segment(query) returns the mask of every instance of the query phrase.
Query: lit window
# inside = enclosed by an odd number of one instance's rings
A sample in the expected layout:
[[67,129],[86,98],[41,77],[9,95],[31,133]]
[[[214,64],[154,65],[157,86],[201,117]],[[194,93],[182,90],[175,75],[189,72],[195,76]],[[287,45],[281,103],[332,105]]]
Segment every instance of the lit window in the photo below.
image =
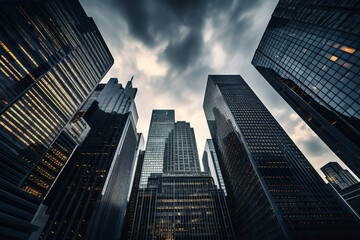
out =
[[356,50],[353,48],[345,46],[343,46],[340,48],[343,52],[344,51],[348,53],[353,54]]
[[340,45],[341,44],[337,43],[333,45],[334,48],[338,48]]
[[339,58],[335,56],[331,56],[329,59],[334,62]]

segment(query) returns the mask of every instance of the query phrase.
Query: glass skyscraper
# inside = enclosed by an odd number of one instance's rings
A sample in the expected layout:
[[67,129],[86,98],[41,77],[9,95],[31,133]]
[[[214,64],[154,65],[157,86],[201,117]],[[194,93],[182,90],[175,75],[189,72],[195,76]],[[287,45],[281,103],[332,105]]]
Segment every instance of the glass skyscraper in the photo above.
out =
[[339,191],[350,186],[355,184],[359,182],[355,179],[355,178],[348,170],[344,169],[336,162],[329,162],[329,163],[322,167],[321,170],[325,175],[330,184],[338,191]]
[[216,185],[224,191],[225,195],[227,195],[225,186],[222,175],[221,170],[218,159],[216,153],[214,145],[211,139],[206,139],[206,143],[204,149],[203,157],[202,160],[205,172],[209,172],[213,178]]
[[131,236],[130,239],[135,240],[160,239],[181,239],[196,240],[200,239],[209,240],[235,240],[232,224],[225,197],[223,191],[215,186],[213,179],[206,173],[198,173],[189,174],[152,174],[148,180],[148,187],[144,189],[139,189],[135,210]]
[[200,172],[200,166],[195,138],[194,130],[190,127],[190,123],[183,121],[178,121],[174,124],[174,128],[170,132],[167,139],[165,144],[165,148],[163,168],[163,173],[193,173]]
[[45,153],[62,131],[112,65],[113,59],[93,20],[87,16],[78,1],[64,0],[60,1],[15,1],[3,3],[1,8],[0,47],[0,75],[1,79],[0,108],[0,143],[3,163],[14,170],[3,173],[6,177],[29,193],[41,197],[45,195],[56,176],[57,169],[60,164],[57,159],[42,159]]
[[140,182],[140,188],[145,188],[147,185],[147,180],[151,173],[162,173],[163,171],[164,154],[165,148],[165,144],[170,132],[174,128],[175,120],[175,115],[174,110],[153,110],[150,125],[149,132],[147,140],[146,149],[141,177]]
[[232,216],[235,231],[238,239],[319,239],[339,237],[345,238],[354,236],[359,228],[359,223],[352,214],[344,203],[337,199],[334,193],[330,191],[315,170],[247,84],[239,75],[209,75],[203,106],[225,183],[229,205],[229,210]]
[[138,120],[138,115],[136,106],[135,101],[132,100],[136,97],[137,89],[132,87],[132,79],[126,83],[125,89],[119,82],[117,78],[111,78],[104,87],[99,94],[96,100],[99,102],[99,108],[105,112],[112,113],[118,113],[131,112],[136,123]]
[[352,174],[348,170],[344,169],[336,162],[330,162],[320,169],[324,174],[330,185],[332,185],[334,188],[354,210],[360,215],[360,184]]
[[[201,172],[194,131],[189,122],[181,121],[175,122],[174,110],[153,110],[148,140],[151,144],[146,147],[142,177],[145,176],[144,171],[150,176],[146,179],[146,185],[139,189],[137,193],[135,208],[130,210],[134,214],[128,218],[131,222],[131,229],[125,239],[194,239],[214,239],[218,240],[235,238],[230,216],[223,190],[217,188],[212,177],[207,173]],[[147,158],[147,154],[149,150],[154,153]],[[148,168],[144,168],[147,160]]]
[[138,192],[132,223],[130,238],[135,240],[146,239],[212,239],[216,240],[229,239],[235,239],[232,224],[225,197],[224,192],[216,187],[213,179],[210,174],[201,172],[194,131],[189,122],[179,121],[172,125],[174,127],[168,132],[166,140],[161,142],[166,146],[163,149],[164,153],[162,162],[163,166],[163,173],[151,173],[148,179],[146,188],[141,188]]
[[324,1],[280,0],[273,14],[254,56],[252,63],[270,84],[313,130],[328,146],[356,175],[360,178],[360,27],[360,6],[358,1]]
[[[120,239],[122,228],[125,222],[125,214],[132,184],[133,174],[136,168],[137,153],[142,144],[141,137],[136,130],[136,122],[137,110],[132,107],[135,96],[136,90],[132,91],[132,83],[129,81],[125,89],[119,84],[109,81],[92,105],[87,111],[84,117],[91,127],[90,133],[83,143],[75,152],[52,190],[45,200],[45,204],[49,207],[47,212],[49,219],[41,235],[41,239],[59,239],[76,238],[99,239]],[[117,106],[118,102],[125,103],[124,107],[115,111],[106,112],[105,102],[113,98],[117,99],[112,105]],[[118,91],[107,91],[107,86],[108,86]],[[130,97],[129,92],[134,93]]]
[[143,165],[145,151],[139,151],[138,157],[135,170],[134,172],[133,181],[131,192],[129,199],[129,201],[126,212],[125,221],[120,240],[130,240],[133,222],[134,220],[134,215],[137,197],[138,196],[139,186],[140,182],[141,172]]
[[97,85],[113,64],[113,59],[103,39],[92,18],[88,17],[77,0],[45,1],[27,1],[1,1],[0,16],[0,167],[1,205],[3,209],[0,213],[1,224],[0,237],[6,239],[26,238],[39,229],[33,217],[38,215],[39,205],[46,196],[77,145],[88,133],[89,127],[76,113]]

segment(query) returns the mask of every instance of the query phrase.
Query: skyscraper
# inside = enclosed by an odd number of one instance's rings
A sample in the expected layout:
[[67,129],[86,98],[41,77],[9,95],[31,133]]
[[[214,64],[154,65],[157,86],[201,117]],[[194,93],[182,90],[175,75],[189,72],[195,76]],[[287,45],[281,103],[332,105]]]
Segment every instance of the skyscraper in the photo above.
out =
[[125,222],[120,239],[121,240],[125,240],[125,239],[129,240],[131,236],[131,232],[134,219],[134,215],[137,197],[138,195],[140,181],[141,171],[143,166],[144,158],[145,151],[140,151],[139,153],[137,162],[136,167],[134,172],[133,183],[129,200],[128,206],[126,211]]
[[[205,172],[209,172],[213,178],[216,185],[224,191],[225,195],[227,195],[227,194],[220,167],[218,159],[216,153],[214,145],[211,139],[207,139],[205,144],[203,156],[202,160]],[[206,170],[205,166],[207,166]]]
[[[227,207],[224,192],[216,187],[212,178],[209,173],[201,173],[194,131],[188,122],[177,121],[170,130],[165,141],[161,141],[164,146],[160,146],[164,151],[162,164],[164,173],[151,173],[148,179],[146,188],[141,188],[138,192],[132,223],[131,234],[128,238],[136,240],[149,239],[215,239],[219,240],[226,239],[235,239],[230,217]],[[154,132],[164,129],[161,124],[159,130],[153,129],[157,126],[153,126],[149,128]]]
[[336,162],[329,162],[329,163],[322,167],[321,170],[325,175],[330,184],[338,191],[339,191],[350,186],[355,184],[359,182],[355,179],[355,178],[348,170],[344,169]]
[[[75,152],[47,198],[44,203],[49,207],[47,212],[49,220],[41,236],[42,239],[84,238],[91,239],[119,239],[124,221],[127,204],[132,184],[132,177],[136,163],[137,153],[141,144],[140,137],[136,130],[136,109],[132,108],[135,94],[128,98],[124,107],[120,110],[106,112],[98,106],[103,106],[103,102],[110,98],[100,98],[101,92],[98,98],[88,110],[84,116],[85,120],[89,123],[91,130],[88,136],[82,144]],[[130,81],[125,89],[117,87],[112,80],[109,84],[126,96],[119,95],[115,92],[106,92],[110,95],[114,94],[119,101],[123,102],[132,86]],[[114,105],[118,105],[115,100]]]
[[147,185],[147,180],[151,173],[162,173],[163,171],[164,154],[165,148],[165,142],[169,135],[170,131],[174,128],[175,118],[174,114],[174,110],[153,110],[150,125],[143,165],[140,182],[140,188],[145,188]]
[[355,178],[348,170],[344,169],[336,162],[330,162],[320,169],[324,174],[330,185],[332,185],[334,188],[354,210],[360,217],[360,184]]
[[163,173],[195,173],[200,172],[200,167],[194,131],[193,128],[191,128],[189,123],[182,121],[178,121],[174,124],[174,128],[170,132],[165,144],[165,148],[163,168]]
[[221,189],[217,189],[211,177],[206,173],[198,173],[188,174],[152,174],[148,180],[148,187],[144,189],[139,190],[136,204],[131,237],[132,240],[161,239],[184,239],[195,240],[199,239],[230,240],[235,239],[233,229],[224,194]]
[[303,239],[307,238],[316,239],[340,237],[352,237],[356,232],[359,226],[351,212],[335,196],[327,187],[315,170],[262,103],[259,99],[239,75],[209,75],[203,107],[220,165],[228,195],[229,208],[238,239]]
[[360,8],[358,1],[320,1],[280,0],[274,12],[267,28],[253,58],[252,63],[269,83],[329,147],[359,178],[360,176],[360,41],[359,34],[360,16],[358,12]]
[[[86,135],[87,127],[85,123],[74,118],[78,110],[113,64],[113,59],[92,18],[88,17],[77,0],[47,1],[32,1],[1,1],[0,18],[0,130],[0,183],[5,196],[1,198],[1,206],[7,206],[0,213],[0,217],[3,221],[0,233],[0,238],[25,238],[38,229],[37,222],[34,218],[37,207],[43,198],[47,195],[58,175],[66,164],[72,152],[78,143]],[[33,196],[28,196],[23,190]],[[71,130],[78,128],[77,132]]]
[[134,99],[138,89],[132,87],[132,82],[133,78],[128,82],[124,89],[123,85],[118,83],[118,78],[110,78],[110,79],[97,97],[97,101],[99,102],[99,108],[105,112],[112,113],[118,113],[131,112],[136,123],[138,120],[138,115],[136,105]]

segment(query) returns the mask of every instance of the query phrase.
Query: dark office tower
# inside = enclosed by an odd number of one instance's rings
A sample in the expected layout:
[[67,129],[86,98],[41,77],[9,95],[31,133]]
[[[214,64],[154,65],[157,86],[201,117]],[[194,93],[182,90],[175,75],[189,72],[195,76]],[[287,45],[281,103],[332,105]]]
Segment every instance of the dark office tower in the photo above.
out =
[[229,206],[238,239],[317,239],[352,236],[357,226],[354,217],[326,186],[315,170],[255,94],[239,75],[209,75],[203,107],[220,164],[228,196]]
[[329,162],[329,163],[322,167],[321,170],[325,175],[330,184],[338,191],[339,191],[350,186],[355,184],[359,182],[353,177],[349,171],[344,169],[336,162]]
[[[1,197],[1,206],[6,206],[0,213],[1,225],[0,238],[26,238],[34,228],[34,224],[30,224],[28,220],[35,216],[33,212],[29,214],[29,210],[22,205],[37,202],[17,191],[22,189],[36,197],[44,198],[63,167],[73,149],[73,142],[68,146],[64,145],[70,136],[61,136],[66,125],[70,123],[76,113],[95,87],[113,64],[113,59],[93,20],[88,17],[77,0],[45,1],[10,1],[1,1],[0,16],[0,169],[1,189],[6,191]],[[27,203],[20,203],[22,198]],[[33,205],[29,209],[34,209]]]
[[206,173],[195,173],[191,175],[173,174],[152,174],[148,180],[148,188],[139,190],[135,211],[134,222],[132,229],[132,234],[130,239],[136,240],[155,239],[181,239],[196,240],[198,239],[211,240],[235,239],[232,226],[223,191],[216,188],[212,178]]
[[175,119],[175,115],[174,110],[153,110],[149,130],[143,167],[141,175],[140,184],[140,188],[145,188],[147,185],[147,180],[151,173],[162,173],[163,169],[165,144],[170,132],[174,127]]
[[360,178],[360,27],[360,6],[358,1],[321,1],[281,0],[274,12],[253,59],[252,63],[270,84],[328,146],[356,175]]
[[224,191],[225,195],[227,195],[227,194],[220,167],[219,163],[214,146],[214,145],[211,139],[207,139],[205,144],[203,156],[202,160],[205,172],[209,172],[213,178],[216,185]]
[[[102,102],[101,98],[99,104],[96,100],[83,117],[91,128],[89,135],[78,149],[74,153],[45,201],[48,208],[49,221],[41,235],[41,239],[68,239],[75,238],[98,239],[119,239],[124,221],[127,204],[131,189],[133,170],[136,166],[137,153],[141,144],[141,137],[136,131],[136,122],[129,103],[123,112],[114,112],[108,113],[98,107]],[[121,88],[117,88],[124,93]]]
[[125,240],[125,239],[129,240],[131,235],[131,231],[134,219],[134,215],[137,197],[138,195],[140,181],[141,171],[143,166],[144,158],[145,151],[140,151],[139,153],[136,167],[135,172],[133,179],[133,183],[128,205],[126,212],[124,228],[123,228],[120,240]]
[[166,139],[165,148],[163,170],[164,173],[179,173],[183,174],[201,172],[200,166],[194,132],[193,128],[191,128],[189,123],[183,121],[179,121],[174,124],[174,127],[169,134],[167,141]]

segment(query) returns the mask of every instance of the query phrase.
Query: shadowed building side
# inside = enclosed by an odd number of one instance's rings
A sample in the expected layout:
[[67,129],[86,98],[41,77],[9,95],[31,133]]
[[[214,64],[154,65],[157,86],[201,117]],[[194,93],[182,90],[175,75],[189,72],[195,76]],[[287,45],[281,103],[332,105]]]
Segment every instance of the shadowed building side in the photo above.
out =
[[[34,213],[34,204],[38,205],[47,195],[75,149],[89,131],[87,124],[80,119],[75,119],[77,112],[112,65],[114,61],[101,35],[92,18],[88,17],[77,0],[47,1],[7,1],[2,0],[0,12],[0,124],[0,156],[1,206],[6,206],[0,213],[1,225],[0,238],[9,239],[25,239],[33,232],[32,238],[37,239],[46,220],[43,210],[47,207],[41,206]],[[20,191],[26,191],[29,195]]]
[[322,179],[251,89],[239,75],[209,75],[203,106],[220,165],[228,195],[229,207],[237,237],[244,239],[326,239],[346,236],[350,238],[358,233],[359,224],[352,213],[343,202],[340,202],[326,186]]
[[252,61],[253,65],[280,95],[324,142],[356,175],[360,177],[360,44],[360,33],[359,29],[360,21],[360,7],[357,1],[319,1],[281,0],[274,11]]

